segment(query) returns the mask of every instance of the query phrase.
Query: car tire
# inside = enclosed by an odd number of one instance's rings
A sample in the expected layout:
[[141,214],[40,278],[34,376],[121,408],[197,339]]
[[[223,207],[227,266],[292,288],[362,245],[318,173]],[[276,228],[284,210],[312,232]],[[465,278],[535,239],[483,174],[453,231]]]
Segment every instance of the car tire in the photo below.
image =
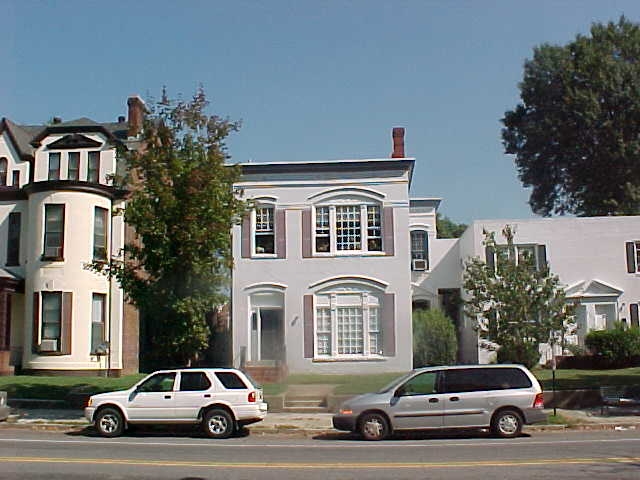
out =
[[101,436],[111,438],[119,436],[124,432],[124,419],[120,411],[114,408],[107,407],[98,411],[95,418],[95,428]]
[[518,437],[521,433],[523,425],[522,417],[516,410],[506,409],[498,412],[493,416],[491,424],[491,432],[495,435],[502,438],[513,438]]
[[382,414],[376,413],[365,413],[361,418],[359,422],[359,432],[365,440],[373,441],[382,440],[388,436],[389,432],[389,425],[387,419]]
[[203,421],[203,427],[205,434],[211,438],[222,439],[230,437],[234,431],[234,421],[231,415],[226,411],[222,409],[213,409],[206,412]]

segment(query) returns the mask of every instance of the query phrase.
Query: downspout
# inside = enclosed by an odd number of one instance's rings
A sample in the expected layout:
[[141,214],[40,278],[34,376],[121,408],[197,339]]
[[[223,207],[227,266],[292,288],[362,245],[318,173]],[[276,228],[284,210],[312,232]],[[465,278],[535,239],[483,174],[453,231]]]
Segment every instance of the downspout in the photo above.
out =
[[[108,310],[107,319],[108,343],[106,368],[107,368],[106,376],[109,377],[110,373],[111,361],[112,339],[111,324],[112,326],[112,292],[113,278],[110,271],[108,295],[109,300],[107,306]],[[111,206],[109,214],[110,219],[109,226],[109,234],[108,257],[109,265],[111,268],[112,262],[113,238],[113,199],[111,199]]]

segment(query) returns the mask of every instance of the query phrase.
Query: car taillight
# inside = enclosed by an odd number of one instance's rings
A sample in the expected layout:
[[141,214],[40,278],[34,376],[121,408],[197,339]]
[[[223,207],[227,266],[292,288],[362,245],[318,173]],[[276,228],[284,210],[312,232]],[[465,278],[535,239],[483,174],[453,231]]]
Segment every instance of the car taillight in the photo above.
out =
[[535,398],[533,405],[533,408],[544,408],[544,400],[543,393],[538,393]]
[[253,403],[255,403],[257,398],[256,392],[255,391],[251,391],[248,396],[248,402]]

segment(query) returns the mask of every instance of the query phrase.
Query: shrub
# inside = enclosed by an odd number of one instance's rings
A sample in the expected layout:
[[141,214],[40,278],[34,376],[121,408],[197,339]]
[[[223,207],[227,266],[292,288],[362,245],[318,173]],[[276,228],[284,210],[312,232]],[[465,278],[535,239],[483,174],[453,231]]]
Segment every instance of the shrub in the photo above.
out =
[[413,314],[413,357],[414,367],[428,366],[433,365],[445,365],[454,363],[456,359],[458,347],[455,329],[453,322],[440,309],[432,309],[428,310],[416,310]]
[[623,324],[617,324],[612,330],[595,330],[588,333],[585,339],[585,344],[592,354],[600,356],[614,365],[624,364],[629,358],[640,355],[640,329],[636,327],[628,329],[624,328]]
[[497,352],[497,359],[498,363],[515,363],[524,365],[528,368],[532,368],[537,365],[540,359],[540,354],[538,344],[535,342],[522,341],[517,343],[506,343],[500,346]]

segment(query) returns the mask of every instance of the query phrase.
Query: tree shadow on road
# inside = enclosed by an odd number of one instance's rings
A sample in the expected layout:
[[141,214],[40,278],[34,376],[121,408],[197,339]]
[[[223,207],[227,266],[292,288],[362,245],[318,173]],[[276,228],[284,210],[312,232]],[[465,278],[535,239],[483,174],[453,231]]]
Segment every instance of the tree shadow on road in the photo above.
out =
[[[435,432],[426,431],[398,432],[387,438],[385,441],[396,441],[435,440],[471,439],[480,438],[490,438],[496,440],[503,440],[507,442],[511,439],[500,439],[494,436],[488,430],[457,430],[455,431],[441,431]],[[351,432],[331,432],[317,435],[311,438],[318,440],[331,441],[364,441],[361,435]],[[522,433],[519,438],[529,438],[530,434]]]

